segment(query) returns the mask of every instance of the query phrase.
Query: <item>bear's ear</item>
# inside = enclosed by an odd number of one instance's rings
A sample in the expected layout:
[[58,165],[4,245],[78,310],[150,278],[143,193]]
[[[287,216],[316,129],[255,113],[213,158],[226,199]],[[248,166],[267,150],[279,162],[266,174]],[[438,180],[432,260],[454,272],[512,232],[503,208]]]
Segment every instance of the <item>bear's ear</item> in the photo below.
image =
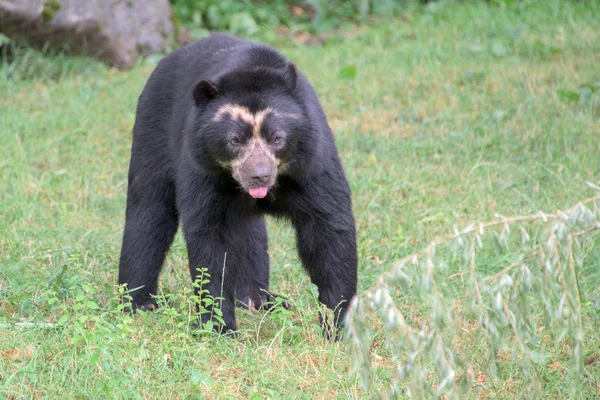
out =
[[202,104],[216,97],[218,90],[214,83],[208,80],[202,80],[197,83],[194,89],[192,94],[196,105]]
[[295,64],[291,62],[289,62],[286,68],[284,75],[286,81],[290,90],[293,91],[295,90],[297,83],[298,72]]

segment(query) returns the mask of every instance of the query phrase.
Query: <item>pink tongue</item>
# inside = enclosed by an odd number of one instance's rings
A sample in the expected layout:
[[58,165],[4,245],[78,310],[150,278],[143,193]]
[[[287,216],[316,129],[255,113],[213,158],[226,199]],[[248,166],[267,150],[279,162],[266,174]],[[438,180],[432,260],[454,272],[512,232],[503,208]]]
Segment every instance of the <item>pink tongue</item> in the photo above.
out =
[[264,198],[267,194],[268,188],[266,187],[261,187],[259,188],[249,188],[248,190],[250,195],[254,198]]

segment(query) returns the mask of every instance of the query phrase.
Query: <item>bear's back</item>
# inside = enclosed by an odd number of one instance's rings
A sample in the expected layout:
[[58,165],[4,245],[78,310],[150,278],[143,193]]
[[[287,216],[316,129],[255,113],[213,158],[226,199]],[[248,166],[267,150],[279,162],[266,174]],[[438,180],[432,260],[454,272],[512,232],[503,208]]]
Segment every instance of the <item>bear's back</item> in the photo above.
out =
[[279,69],[286,67],[287,63],[286,59],[274,49],[264,45],[239,39],[224,33],[215,33],[208,37],[200,40],[174,52],[165,59],[177,73],[179,82],[186,82],[186,85],[192,85],[201,79],[217,81],[220,76],[237,69],[244,69],[256,67],[263,67]]

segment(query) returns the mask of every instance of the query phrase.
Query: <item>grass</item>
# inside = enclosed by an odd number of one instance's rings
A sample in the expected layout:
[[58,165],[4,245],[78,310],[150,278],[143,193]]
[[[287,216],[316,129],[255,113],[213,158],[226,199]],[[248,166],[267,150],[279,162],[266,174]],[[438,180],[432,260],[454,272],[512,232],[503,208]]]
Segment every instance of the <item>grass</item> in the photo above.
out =
[[[45,58],[31,51],[0,67],[0,282],[0,395],[9,398],[355,398],[365,396],[349,369],[351,347],[323,342],[316,328],[319,306],[297,259],[291,227],[269,220],[272,288],[294,300],[293,313],[266,314],[237,311],[242,335],[236,340],[192,333],[187,324],[185,294],[190,286],[183,242],[178,236],[162,272],[162,290],[183,305],[179,308],[129,317],[121,314],[116,305],[115,285],[124,211],[127,169],[136,99],[154,66],[151,60],[123,73],[88,60],[60,55]],[[303,47],[267,36],[311,78],[330,119],[353,191],[359,243],[360,291],[367,289],[397,260],[422,248],[435,237],[474,221],[566,208],[599,192],[588,184],[600,185],[600,75],[600,7],[593,2],[552,0],[545,2],[523,1],[507,7],[489,6],[483,2],[442,2],[411,10],[394,19],[378,20],[367,26],[348,27],[323,47]],[[540,367],[544,379],[543,398],[562,399],[572,395],[568,343],[548,347],[549,361]],[[600,397],[600,365],[599,320],[586,319],[584,382],[580,399]],[[501,360],[506,370],[502,377],[478,376],[473,395],[478,398],[519,398],[524,381],[509,359]],[[600,252],[595,248],[587,254],[582,279],[587,294],[600,286]],[[385,387],[392,374],[381,343],[372,345],[375,379]],[[457,346],[479,363],[485,346],[473,328]],[[413,321],[430,319],[407,299]],[[17,326],[13,322],[55,323]],[[493,263],[480,273],[493,273]],[[453,300],[460,305],[460,291]]]

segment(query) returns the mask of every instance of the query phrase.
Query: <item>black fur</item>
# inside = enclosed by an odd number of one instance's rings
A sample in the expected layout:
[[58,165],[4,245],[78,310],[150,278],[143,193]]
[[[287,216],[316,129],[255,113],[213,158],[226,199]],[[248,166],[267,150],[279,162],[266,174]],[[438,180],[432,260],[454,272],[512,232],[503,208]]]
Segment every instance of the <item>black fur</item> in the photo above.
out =
[[[257,307],[273,299],[263,291],[269,289],[269,261],[264,213],[290,220],[296,230],[298,252],[304,267],[319,290],[319,300],[331,309],[337,309],[338,325],[356,291],[357,279],[357,251],[350,191],[327,120],[313,89],[305,77],[279,53],[268,47],[219,33],[171,53],[160,62],[148,81],[139,99],[134,130],[128,185],[126,218],[118,281],[132,289],[133,308],[153,308],[160,269],[181,220],[187,247],[192,278],[196,278],[197,268],[207,268],[211,276],[208,289],[213,296],[224,296],[222,308],[225,331],[236,330],[234,310],[235,297],[247,305],[249,298]],[[254,112],[268,107],[299,117],[273,122],[287,133],[285,145],[276,152],[283,165],[275,183],[265,198],[253,198],[243,190],[220,160],[230,160],[227,141],[229,130],[211,120],[219,106],[227,103],[239,104]],[[265,128],[266,141],[271,133]]]

